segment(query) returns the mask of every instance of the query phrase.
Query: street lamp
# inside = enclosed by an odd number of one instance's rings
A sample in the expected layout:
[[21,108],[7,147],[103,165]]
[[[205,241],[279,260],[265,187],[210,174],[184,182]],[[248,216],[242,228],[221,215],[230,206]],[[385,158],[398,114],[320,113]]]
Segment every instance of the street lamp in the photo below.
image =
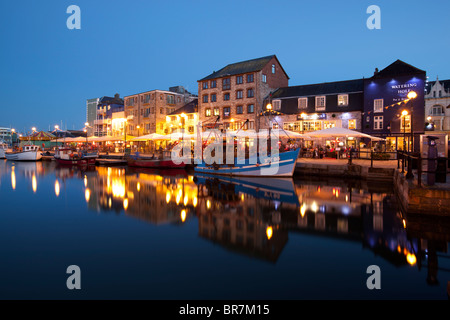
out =
[[405,153],[406,147],[406,115],[408,115],[408,111],[407,110],[403,110],[401,114],[402,114],[403,120],[404,137],[403,144],[403,150]]
[[58,132],[59,126],[57,125],[54,126],[56,133],[55,131],[56,139],[56,150],[58,147],[58,140],[57,142],[58,138]]
[[85,122],[85,127],[83,131],[86,133],[86,151],[88,147],[88,130],[86,129],[91,128],[93,127],[91,126],[90,126],[88,122]]
[[[413,100],[417,97],[417,93],[414,91],[410,91],[407,95],[408,99],[411,101],[410,118],[410,125],[411,137],[410,141],[411,145],[411,150],[410,154],[411,156],[414,150],[414,146],[413,121]],[[412,172],[412,158],[410,157],[408,164],[408,171],[406,177],[407,178],[413,178],[414,176]]]

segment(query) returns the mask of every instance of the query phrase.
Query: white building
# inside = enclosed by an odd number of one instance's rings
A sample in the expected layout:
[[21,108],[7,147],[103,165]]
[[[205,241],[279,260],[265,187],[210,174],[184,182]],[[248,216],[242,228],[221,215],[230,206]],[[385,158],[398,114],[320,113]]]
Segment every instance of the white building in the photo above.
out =
[[2,141],[4,142],[11,146],[12,144],[12,129],[10,128],[0,127],[0,144]]
[[439,132],[443,132],[450,133],[450,80],[439,80],[437,77],[436,81],[429,81],[426,86],[425,105],[425,118],[427,124],[434,123],[434,131]]

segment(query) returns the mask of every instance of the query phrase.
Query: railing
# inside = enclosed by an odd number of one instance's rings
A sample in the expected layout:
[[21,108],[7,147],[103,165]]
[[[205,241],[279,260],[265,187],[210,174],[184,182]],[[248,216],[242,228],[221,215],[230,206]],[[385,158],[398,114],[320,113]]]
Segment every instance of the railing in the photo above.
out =
[[[449,172],[448,167],[448,162],[449,158],[444,157],[428,158],[423,158],[420,153],[409,153],[401,151],[397,151],[397,169],[401,169],[404,174],[406,169],[406,179],[414,179],[414,175],[413,170],[416,169],[417,181],[419,188],[422,184],[422,174],[424,173],[428,174],[428,184],[433,186],[436,181],[436,178],[439,177],[438,182],[446,182],[446,176]],[[428,161],[427,166],[427,170],[423,170],[424,161]]]

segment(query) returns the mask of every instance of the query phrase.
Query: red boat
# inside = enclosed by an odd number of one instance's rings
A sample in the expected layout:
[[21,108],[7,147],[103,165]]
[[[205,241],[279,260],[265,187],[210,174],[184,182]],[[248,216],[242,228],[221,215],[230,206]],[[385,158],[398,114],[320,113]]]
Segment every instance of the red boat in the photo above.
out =
[[133,167],[149,168],[160,169],[183,169],[187,166],[184,162],[178,163],[173,162],[170,156],[170,152],[166,151],[160,156],[148,157],[140,157],[139,155],[127,157],[127,162],[128,166]]
[[54,157],[58,164],[63,165],[78,166],[95,165],[98,157],[98,153],[94,152],[95,153],[89,153],[81,151],[76,151],[69,148],[61,148],[56,150]]

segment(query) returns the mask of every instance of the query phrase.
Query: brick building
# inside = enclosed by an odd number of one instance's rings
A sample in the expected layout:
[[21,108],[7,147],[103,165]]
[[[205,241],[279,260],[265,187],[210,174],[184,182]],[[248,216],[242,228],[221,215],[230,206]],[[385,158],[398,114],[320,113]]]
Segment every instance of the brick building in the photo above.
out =
[[198,102],[199,118],[204,129],[215,127],[224,130],[237,130],[244,125],[243,130],[252,129],[259,130],[259,114],[262,110],[264,98],[272,91],[280,87],[287,87],[289,78],[275,55],[264,57],[246,61],[230,64],[219,70],[214,72],[198,81]]
[[171,87],[169,91],[163,90],[153,90],[124,97],[125,105],[125,117],[127,125],[126,129],[128,134],[134,136],[139,136],[151,133],[159,133],[164,134],[166,119],[167,115],[182,107],[187,103],[197,98],[194,94],[192,94],[180,86],[176,87]]

